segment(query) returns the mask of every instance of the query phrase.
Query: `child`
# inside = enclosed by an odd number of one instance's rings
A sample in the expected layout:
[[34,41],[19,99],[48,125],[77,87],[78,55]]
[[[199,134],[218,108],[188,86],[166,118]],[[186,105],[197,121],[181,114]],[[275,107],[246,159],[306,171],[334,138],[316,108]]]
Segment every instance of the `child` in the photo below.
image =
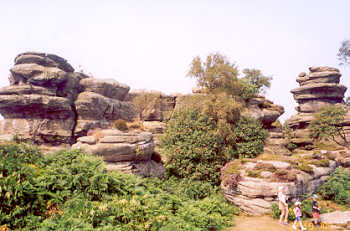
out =
[[312,204],[312,208],[313,222],[316,227],[317,225],[318,227],[319,223],[320,208],[317,202],[317,196],[318,195],[314,194],[312,196],[313,201]]
[[296,202],[295,203],[295,208],[293,210],[294,213],[296,218],[293,224],[292,228],[296,230],[297,229],[296,226],[297,221],[298,221],[300,225],[300,229],[302,230],[306,230],[305,226],[304,228],[301,220],[301,216],[302,216],[300,207],[301,203],[298,201]]

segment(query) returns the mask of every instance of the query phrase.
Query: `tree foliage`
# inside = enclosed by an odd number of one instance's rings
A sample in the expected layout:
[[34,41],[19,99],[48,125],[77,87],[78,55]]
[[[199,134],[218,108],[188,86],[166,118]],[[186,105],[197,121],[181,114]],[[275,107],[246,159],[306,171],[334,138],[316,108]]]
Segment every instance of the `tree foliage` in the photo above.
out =
[[340,47],[337,55],[339,62],[340,60],[340,65],[350,64],[350,40],[345,40],[341,43],[341,47]]
[[241,87],[238,78],[239,72],[235,64],[230,63],[228,59],[224,56],[218,53],[207,55],[206,61],[202,62],[201,57],[195,57],[191,63],[191,67],[188,73],[188,76],[195,78],[199,87],[203,88],[210,93],[216,93],[219,91],[224,91],[231,95],[236,96],[240,94]]
[[263,75],[261,71],[257,69],[252,68],[252,69],[247,68],[242,71],[244,75],[243,79],[248,81],[250,84],[255,86],[258,88],[258,92],[260,93],[264,93],[266,88],[270,88],[271,84],[272,77]]
[[174,112],[170,121],[168,122],[163,141],[163,147],[165,151],[170,157],[166,167],[169,175],[174,175],[180,178],[188,178],[198,180],[207,181],[215,185],[220,184],[220,168],[233,159],[237,158],[254,157],[263,151],[263,147],[267,134],[263,128],[261,123],[252,118],[243,117],[240,112],[244,109],[246,100],[253,97],[258,93],[259,87],[252,82],[253,80],[263,84],[259,79],[261,75],[249,78],[241,79],[238,78],[239,73],[235,64],[230,63],[226,57],[219,54],[210,54],[203,63],[199,56],[194,58],[188,75],[196,79],[198,86],[202,88],[206,94],[197,96],[187,97],[180,107]]
[[202,113],[201,109],[190,107],[182,107],[176,111],[167,126],[163,140],[163,148],[170,157],[166,167],[169,175],[174,175],[180,178],[189,178],[195,180],[207,181],[215,185],[220,184],[220,169],[228,162],[236,158],[250,157],[254,157],[262,151],[267,134],[260,122],[253,119],[241,116],[235,123],[229,123],[224,120],[218,120],[208,113]]
[[348,205],[350,205],[350,173],[345,171],[343,168],[340,167],[335,170],[327,181],[327,182],[322,185],[318,190],[318,191],[322,196],[324,199],[328,200],[332,200],[339,204]]
[[331,105],[325,107],[321,110],[315,115],[313,120],[310,125],[310,136],[315,139],[330,138],[335,142],[340,145],[347,145],[348,143],[345,132],[344,127],[341,125],[347,112],[342,106],[335,105]]

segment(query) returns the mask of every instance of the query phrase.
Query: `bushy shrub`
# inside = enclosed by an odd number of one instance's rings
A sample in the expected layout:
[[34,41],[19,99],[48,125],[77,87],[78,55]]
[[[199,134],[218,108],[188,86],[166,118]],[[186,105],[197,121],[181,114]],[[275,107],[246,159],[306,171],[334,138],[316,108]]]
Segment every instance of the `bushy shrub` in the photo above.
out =
[[350,203],[350,173],[346,172],[343,168],[339,167],[332,173],[330,177],[318,190],[318,191],[322,196],[323,198],[328,200],[332,200],[339,204],[345,205],[349,205]]
[[271,215],[273,219],[279,219],[280,215],[281,215],[281,212],[279,208],[278,203],[273,203],[271,207]]
[[128,127],[126,121],[119,119],[115,121],[113,125],[114,127],[115,128],[121,131],[128,131],[129,128]]
[[237,151],[237,157],[242,158],[253,158],[262,152],[264,147],[264,143],[267,137],[267,131],[263,127],[261,123],[253,118],[241,116],[234,129],[233,132],[235,136],[235,143]]
[[220,130],[222,125],[210,115],[202,112],[199,108],[192,108],[184,107],[174,112],[172,119],[168,123],[162,142],[163,149],[169,154],[169,160],[166,167],[168,175],[173,175],[182,178],[189,178],[193,180],[197,180],[208,181],[215,185],[220,184],[220,169],[226,163],[235,158],[253,157],[262,152],[267,133],[262,127],[261,123],[251,118],[241,116],[235,125],[225,124],[232,127]]
[[27,145],[8,145],[0,147],[1,169],[0,176],[0,227],[5,224],[12,229],[37,230],[153,230],[167,230],[172,227],[176,230],[219,230],[233,225],[232,215],[237,213],[237,209],[227,203],[217,188],[212,187],[209,183],[195,182],[188,179],[182,180],[171,178],[166,181],[155,179],[143,179],[139,177],[118,172],[107,173],[100,158],[85,154],[77,150],[62,151],[52,155],[43,157],[38,150]]
[[0,147],[0,224],[6,224],[9,228],[14,229],[22,227],[25,225],[31,225],[37,221],[42,220],[41,216],[43,216],[46,206],[43,196],[39,194],[40,188],[37,184],[38,168],[37,166],[42,158],[38,149],[32,146],[25,144],[1,144]]
[[193,180],[198,180],[207,181],[217,185],[219,184],[220,169],[229,159],[233,157],[233,151],[226,147],[223,142],[223,138],[217,132],[217,126],[215,120],[209,118],[209,116],[201,114],[200,109],[182,108],[181,110],[174,112],[172,119],[168,124],[162,141],[163,147],[169,155],[169,160],[166,167],[168,174],[176,176],[180,178],[189,178]]

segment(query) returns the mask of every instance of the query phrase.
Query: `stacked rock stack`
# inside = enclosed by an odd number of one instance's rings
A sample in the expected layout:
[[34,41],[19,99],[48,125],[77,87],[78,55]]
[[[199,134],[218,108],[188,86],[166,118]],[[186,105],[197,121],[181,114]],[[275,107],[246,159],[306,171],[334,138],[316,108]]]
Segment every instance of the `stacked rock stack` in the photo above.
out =
[[312,144],[312,140],[309,138],[309,134],[307,128],[313,118],[315,112],[317,112],[325,106],[333,104],[338,104],[343,103],[344,92],[348,89],[343,85],[339,84],[341,75],[338,69],[336,68],[325,66],[320,67],[309,67],[309,75],[304,72],[300,73],[296,81],[299,83],[300,87],[292,90],[291,92],[299,105],[295,109],[299,112],[288,120],[288,125],[294,130],[292,142],[298,145],[303,145]]
[[82,73],[75,72],[72,66],[64,59],[56,55],[43,53],[31,52],[27,52],[18,55],[15,59],[15,64],[10,71],[11,73],[9,79],[11,85],[0,89],[0,112],[4,118],[0,123],[0,134],[6,134],[17,135],[23,140],[30,140],[38,144],[46,143],[51,145],[68,144],[74,143],[77,137],[85,135],[89,129],[96,127],[107,127],[114,120],[119,119],[130,120],[134,115],[134,111],[133,106],[129,103],[122,101],[129,90],[128,86],[119,83],[113,80],[98,80],[90,77]]
[[72,134],[75,124],[75,112],[73,106],[74,100],[81,89],[79,85],[80,80],[89,77],[81,73],[76,73],[71,65],[64,59],[55,55],[42,53],[27,52],[19,55],[15,59],[15,65],[11,68],[9,77],[10,85],[0,89],[0,112],[6,120],[1,120],[1,134],[16,134],[25,140],[33,140],[42,143],[50,143],[54,144],[61,143],[70,143],[72,138]]

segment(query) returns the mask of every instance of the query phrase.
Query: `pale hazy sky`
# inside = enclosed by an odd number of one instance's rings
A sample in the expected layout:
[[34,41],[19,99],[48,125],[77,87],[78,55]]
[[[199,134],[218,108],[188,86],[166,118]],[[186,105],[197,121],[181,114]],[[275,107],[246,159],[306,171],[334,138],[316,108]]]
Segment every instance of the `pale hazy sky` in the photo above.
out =
[[[186,0],[113,1],[109,0],[92,1],[86,0],[68,1],[64,0],[50,1],[24,0],[1,0],[0,5],[0,29],[1,33],[0,52],[0,88],[9,84],[7,78],[15,56],[19,53],[27,51],[36,51],[56,54],[65,58],[77,69],[80,64],[85,71],[99,78],[113,78],[120,82],[128,84],[133,89],[159,90],[166,93],[190,93],[195,84],[193,80],[186,76],[192,57],[199,55],[203,57],[214,52],[219,52],[227,56],[232,62],[236,62],[240,70],[247,67],[261,69],[265,75],[273,75],[272,87],[267,93],[267,97],[276,103],[285,107],[286,112],[282,120],[296,113],[294,109],[296,105],[290,90],[298,86],[295,80],[299,73],[314,65],[326,65],[339,67],[336,57],[341,41],[350,38],[350,0],[233,0],[229,1],[219,0],[204,1]],[[350,88],[350,67],[340,67],[343,76],[341,83]]]

